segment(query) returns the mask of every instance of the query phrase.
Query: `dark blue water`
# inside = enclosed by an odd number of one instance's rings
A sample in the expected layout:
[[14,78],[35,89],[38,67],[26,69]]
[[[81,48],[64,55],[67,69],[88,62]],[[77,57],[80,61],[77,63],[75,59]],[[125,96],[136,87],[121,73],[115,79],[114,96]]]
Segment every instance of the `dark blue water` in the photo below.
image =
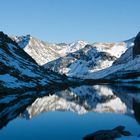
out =
[[8,126],[4,128],[0,131],[0,136],[1,140],[11,140],[11,138],[14,140],[14,139],[19,140],[26,140],[30,139],[39,140],[39,139],[54,140],[58,139],[65,140],[78,140],[82,139],[83,136],[91,132],[102,129],[111,129],[121,124],[122,125],[126,126],[126,129],[130,130],[133,134],[134,135],[135,135],[139,134],[140,130],[140,126],[138,124],[135,119],[125,115],[114,114],[110,113],[88,113],[84,115],[77,115],[76,113],[55,111],[56,112],[52,112],[44,113],[30,120],[27,120],[18,118],[11,122],[10,122]]
[[[55,140],[59,139],[64,140],[80,140],[86,135],[95,131],[105,129],[111,129],[119,125],[122,125],[134,135],[140,134],[140,126],[137,118],[135,117],[133,108],[132,108],[130,100],[133,96],[138,98],[139,94],[130,93],[126,95],[126,94],[122,97],[118,99],[119,95],[110,99],[110,98],[106,100],[101,98],[101,92],[103,96],[105,94],[100,91],[99,95],[95,98],[89,94],[96,94],[95,89],[99,92],[98,87],[88,86],[80,87],[75,89],[71,89],[56,93],[57,96],[52,95],[39,98],[34,102],[26,107],[24,111],[20,112],[15,119],[7,122],[6,126],[3,126],[0,132],[0,140],[32,140],[30,139],[37,140]],[[111,109],[111,105],[107,105],[111,102],[115,102],[116,99],[122,101],[117,106],[124,105],[119,111],[115,110],[117,107]],[[103,108],[97,109],[97,105],[106,105],[105,109]],[[108,87],[100,87],[108,89],[101,90],[110,92]],[[9,111],[9,115],[7,118],[12,116]],[[127,107],[126,109],[122,108],[125,106]],[[82,93],[78,91],[85,91]],[[108,112],[104,110],[107,108]],[[96,112],[94,111],[96,107]],[[81,94],[80,96],[77,94]],[[75,93],[76,95],[72,94]],[[126,98],[126,103],[125,101]]]

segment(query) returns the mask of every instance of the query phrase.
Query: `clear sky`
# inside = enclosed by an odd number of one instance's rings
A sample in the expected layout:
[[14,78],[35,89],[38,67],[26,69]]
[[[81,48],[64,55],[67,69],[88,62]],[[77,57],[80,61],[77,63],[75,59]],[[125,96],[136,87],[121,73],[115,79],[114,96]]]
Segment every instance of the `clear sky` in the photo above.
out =
[[103,42],[108,41],[119,41],[123,40],[128,39],[136,35],[139,30],[140,32],[140,0],[0,0],[0,29],[6,33],[12,35],[24,35],[29,34],[45,41],[58,43],[59,42],[72,42],[76,40],[85,40],[90,42],[103,41]]

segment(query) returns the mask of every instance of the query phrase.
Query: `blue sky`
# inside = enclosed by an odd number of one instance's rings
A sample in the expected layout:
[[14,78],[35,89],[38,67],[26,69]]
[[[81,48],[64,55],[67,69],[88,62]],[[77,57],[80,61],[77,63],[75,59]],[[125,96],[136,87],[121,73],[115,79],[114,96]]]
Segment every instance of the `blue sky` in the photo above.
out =
[[49,42],[72,42],[76,40],[85,40],[90,42],[103,41],[103,42],[108,41],[119,41],[123,40],[128,39],[136,35],[139,30],[140,32],[140,0],[0,0],[0,29],[6,33],[12,35],[23,35],[30,34],[36,37]]

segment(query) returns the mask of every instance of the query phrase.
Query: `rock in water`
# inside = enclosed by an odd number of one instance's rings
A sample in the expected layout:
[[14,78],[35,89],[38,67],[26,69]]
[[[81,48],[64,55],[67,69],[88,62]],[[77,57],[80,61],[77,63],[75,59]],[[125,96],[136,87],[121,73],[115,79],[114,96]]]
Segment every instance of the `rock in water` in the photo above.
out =
[[126,128],[123,126],[119,126],[111,130],[100,130],[85,136],[83,139],[84,140],[113,140],[114,138],[118,138],[122,136],[129,136],[132,134],[128,131],[123,130]]
[[140,32],[139,32],[136,37],[134,41],[133,54],[133,58],[134,58],[138,55],[140,55]]

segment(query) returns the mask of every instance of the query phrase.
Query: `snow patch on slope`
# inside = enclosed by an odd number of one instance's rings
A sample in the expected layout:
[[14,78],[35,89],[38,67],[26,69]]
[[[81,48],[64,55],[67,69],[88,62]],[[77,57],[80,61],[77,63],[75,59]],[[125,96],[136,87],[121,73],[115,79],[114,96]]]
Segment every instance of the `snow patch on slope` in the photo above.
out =
[[[117,72],[122,72],[122,74],[128,71],[133,71],[131,72],[135,71],[139,71],[140,67],[140,57],[135,58],[134,60],[132,60],[125,64],[115,65],[112,66],[106,69],[96,72],[90,74],[82,78],[89,79],[99,79],[104,78],[108,76],[109,79],[110,78],[112,77],[109,77],[109,75],[114,74]],[[139,79],[135,79],[136,80],[140,81],[139,80]],[[125,80],[128,81],[128,79]],[[134,82],[134,78],[133,80]]]
[[29,35],[25,36],[17,37],[12,37],[12,39],[16,41],[21,48],[23,48],[25,52],[29,54],[39,65],[43,65],[60,57],[62,57],[72,52],[74,52],[84,47],[87,43],[83,41],[79,41],[68,44],[64,43],[58,44],[53,44],[42,41],[33,37]]

